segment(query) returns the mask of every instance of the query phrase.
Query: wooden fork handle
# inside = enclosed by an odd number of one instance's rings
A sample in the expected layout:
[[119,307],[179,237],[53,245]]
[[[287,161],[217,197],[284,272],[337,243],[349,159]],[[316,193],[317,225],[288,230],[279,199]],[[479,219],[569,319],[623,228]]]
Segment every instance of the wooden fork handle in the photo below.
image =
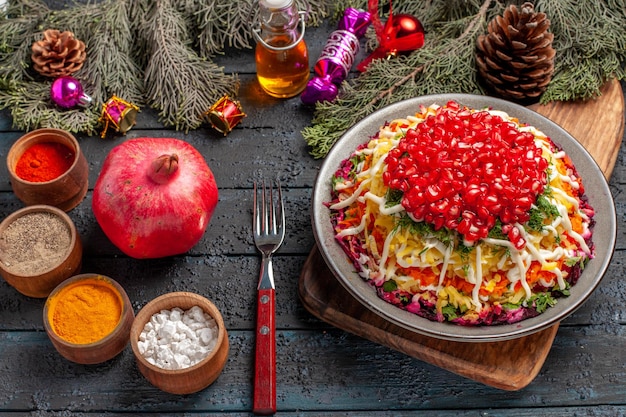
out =
[[275,321],[275,290],[273,289],[259,289],[257,292],[257,315],[255,357],[255,365],[253,410],[254,414],[261,415],[270,415],[276,413],[276,344]]

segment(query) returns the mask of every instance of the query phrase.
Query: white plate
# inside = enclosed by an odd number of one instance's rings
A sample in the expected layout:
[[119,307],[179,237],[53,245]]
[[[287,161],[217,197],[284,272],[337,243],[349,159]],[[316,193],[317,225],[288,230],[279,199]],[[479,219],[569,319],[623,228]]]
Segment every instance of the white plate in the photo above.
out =
[[[599,284],[609,265],[614,249],[616,237],[616,216],[614,203],[610,190],[601,170],[588,152],[569,134],[555,123],[535,112],[510,102],[485,96],[461,94],[440,94],[421,97],[402,101],[379,110],[359,122],[345,133],[332,148],[321,167],[313,190],[312,207],[312,223],[316,242],[328,266],[342,285],[369,310],[389,321],[404,328],[429,336],[448,340],[470,342],[487,342],[514,339],[542,330],[559,322],[571,314],[585,302]],[[413,114],[419,109],[419,105],[429,106],[433,104],[445,105],[450,99],[474,109],[490,107],[507,113],[524,123],[532,125],[547,135],[570,156],[582,180],[590,203],[596,212],[593,240],[595,247],[595,258],[590,260],[578,281],[571,289],[571,296],[558,299],[558,304],[536,317],[526,319],[518,323],[487,326],[461,326],[456,324],[434,322],[403,310],[379,298],[373,288],[358,275],[349,259],[335,240],[329,210],[325,205],[331,198],[331,179],[343,160],[349,157],[359,145],[368,141],[385,122]]]

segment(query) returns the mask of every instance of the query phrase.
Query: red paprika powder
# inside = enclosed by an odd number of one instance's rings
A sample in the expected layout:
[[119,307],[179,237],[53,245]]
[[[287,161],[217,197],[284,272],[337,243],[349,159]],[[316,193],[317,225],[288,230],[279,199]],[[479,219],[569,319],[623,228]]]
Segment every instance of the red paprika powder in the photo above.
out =
[[42,142],[33,145],[27,149],[19,158],[15,167],[15,171],[17,176],[26,181],[35,182],[46,182],[58,177],[68,170],[74,161],[75,157],[75,152],[71,149],[63,144],[55,142]]

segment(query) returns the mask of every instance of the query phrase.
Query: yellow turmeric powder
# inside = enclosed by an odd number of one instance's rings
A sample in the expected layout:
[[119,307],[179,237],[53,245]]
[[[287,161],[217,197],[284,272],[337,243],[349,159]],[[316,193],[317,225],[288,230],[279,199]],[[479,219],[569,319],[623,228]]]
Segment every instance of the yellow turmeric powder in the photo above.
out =
[[78,282],[63,289],[48,300],[48,320],[54,332],[63,339],[71,343],[80,344],[86,344],[95,342],[103,338],[112,332],[120,320],[122,311],[122,300],[118,292],[111,285],[100,279],[91,279],[83,282]]

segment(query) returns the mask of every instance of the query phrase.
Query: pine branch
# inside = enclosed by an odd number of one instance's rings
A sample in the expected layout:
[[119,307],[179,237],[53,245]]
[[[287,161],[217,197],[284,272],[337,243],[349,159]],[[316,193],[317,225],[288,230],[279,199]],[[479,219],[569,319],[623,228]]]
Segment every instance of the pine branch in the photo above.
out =
[[37,0],[29,0],[16,4],[11,4],[6,11],[6,15],[0,18],[0,80],[9,81],[15,81],[23,79],[29,79],[34,76],[28,71],[32,44],[35,40],[35,33],[39,32],[39,25],[50,16],[51,10],[43,3]]
[[152,47],[149,43],[150,37],[145,35],[146,26],[146,22],[149,18],[148,15],[152,9],[153,2],[144,0],[127,0],[128,6],[127,8],[129,17],[130,27],[133,38],[133,44],[130,46],[133,59],[137,66],[144,71],[150,58],[150,51]]
[[202,122],[202,116],[218,98],[224,94],[235,95],[238,84],[234,76],[229,77],[214,63],[198,56],[187,42],[189,38],[184,18],[178,13],[171,0],[158,0],[153,3],[143,32],[146,36],[146,44],[151,45],[150,56],[145,72],[146,97],[152,107],[159,110],[160,121],[167,126],[173,126],[178,130],[186,131],[197,128]]
[[38,128],[57,128],[72,132],[85,132],[90,135],[94,134],[98,116],[93,109],[77,109],[61,111],[51,103],[49,99],[42,99],[49,96],[51,82],[29,81],[31,82],[22,82],[12,87],[15,87],[2,96],[2,106],[10,108],[15,127],[23,131],[28,131]]
[[[98,4],[81,6],[78,10],[83,13],[77,13],[77,9],[65,9],[56,13],[53,22],[62,28],[68,28],[74,32],[77,37],[85,42],[88,53],[88,58],[83,67],[75,76],[82,81],[84,89],[88,92],[96,106],[107,101],[114,94],[136,104],[143,105],[143,71],[133,59],[134,35],[129,16],[129,2],[125,0],[107,0]],[[90,16],[90,23],[85,25],[84,16]]]
[[[312,125],[301,131],[311,150],[311,154],[317,158],[323,158],[346,130],[357,122],[378,109],[401,100],[426,94],[463,91],[480,92],[480,87],[475,79],[473,46],[476,38],[484,29],[487,13],[492,0],[485,0],[473,16],[460,19],[465,23],[463,32],[453,39],[432,37],[424,47],[407,57],[401,57],[394,60],[392,65],[386,60],[376,60],[369,65],[368,70],[353,81],[344,82],[341,94],[334,103],[318,103]],[[458,21],[450,24],[458,28]]]
[[604,83],[611,78],[623,79],[626,75],[624,67],[626,63],[626,40],[624,36],[624,26],[626,22],[626,2],[622,0],[586,2],[582,1],[569,1],[566,6],[553,1],[545,0],[536,2],[536,9],[545,13],[550,17],[551,31],[555,34],[554,47],[557,51],[557,58],[555,62],[555,74],[545,93],[541,96],[541,103],[547,103],[551,101],[586,100],[598,96]]
[[[0,57],[0,76],[2,80],[3,87],[0,91],[0,108],[10,108],[14,127],[26,131],[42,127],[58,128],[76,133],[80,131],[92,134],[97,124],[98,116],[93,109],[84,109],[66,110],[58,108],[50,99],[50,88],[52,80],[45,79],[33,71],[30,66],[31,47],[33,42],[39,38],[44,21],[53,26],[57,18],[63,14],[50,10],[45,4],[35,0],[26,0],[11,6],[6,12],[10,18],[1,21],[0,26],[0,35],[4,41],[3,53]],[[17,67],[22,71],[14,71]]]
[[250,23],[252,20],[254,7],[253,0],[244,0],[239,7],[233,7],[232,5],[219,0],[208,0],[196,13],[196,21],[199,32],[198,39],[200,54],[203,56],[210,56],[218,52],[223,50],[225,46],[236,48],[251,49],[254,45],[250,32]]

